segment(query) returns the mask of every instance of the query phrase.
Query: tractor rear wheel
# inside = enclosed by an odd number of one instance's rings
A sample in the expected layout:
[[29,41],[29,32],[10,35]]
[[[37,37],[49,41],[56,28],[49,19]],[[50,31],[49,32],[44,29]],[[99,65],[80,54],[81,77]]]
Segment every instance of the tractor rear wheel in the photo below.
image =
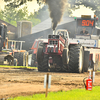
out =
[[45,54],[44,57],[40,63],[38,63],[38,71],[42,71],[47,72],[48,70],[48,55]]
[[83,69],[83,55],[84,57],[83,52],[83,47],[81,45],[77,44],[75,45],[70,45],[69,52],[69,72],[76,73],[81,73]]
[[37,61],[39,64],[40,65],[43,59],[43,47],[41,46],[39,46],[37,53]]

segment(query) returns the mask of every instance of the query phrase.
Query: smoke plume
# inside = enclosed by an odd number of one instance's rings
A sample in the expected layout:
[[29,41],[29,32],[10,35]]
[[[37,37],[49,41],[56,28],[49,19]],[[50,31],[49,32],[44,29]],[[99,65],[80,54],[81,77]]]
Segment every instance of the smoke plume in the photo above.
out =
[[56,28],[58,23],[60,22],[64,12],[64,10],[67,0],[45,0],[46,4],[48,4],[50,13],[50,17],[52,18],[52,29],[55,30],[55,28]]

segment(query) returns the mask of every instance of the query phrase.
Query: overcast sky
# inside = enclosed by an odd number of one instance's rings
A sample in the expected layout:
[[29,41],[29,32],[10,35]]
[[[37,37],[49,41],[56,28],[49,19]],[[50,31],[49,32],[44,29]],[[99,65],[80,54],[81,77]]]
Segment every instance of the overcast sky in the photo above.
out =
[[[80,17],[82,15],[92,15],[93,16],[94,15],[93,12],[94,11],[90,11],[92,10],[85,7],[81,6],[80,9],[79,9],[75,11],[73,11],[73,16],[77,16]],[[29,2],[27,3],[29,12],[34,12],[34,10],[38,10],[39,9],[39,5],[38,5],[36,0],[31,1],[33,2]],[[0,8],[3,9],[5,4],[3,1],[4,0],[0,0]]]

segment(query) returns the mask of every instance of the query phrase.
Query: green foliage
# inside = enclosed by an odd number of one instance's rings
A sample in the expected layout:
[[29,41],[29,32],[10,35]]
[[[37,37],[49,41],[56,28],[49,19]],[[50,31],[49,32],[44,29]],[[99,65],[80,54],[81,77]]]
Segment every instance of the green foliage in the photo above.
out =
[[8,21],[6,22],[12,22],[10,21],[15,20],[16,11],[15,8],[7,6],[5,6],[3,13],[4,20]]
[[16,14],[15,18],[16,16],[16,21],[27,20],[28,16],[28,11],[26,6],[22,9],[17,10]]
[[[28,2],[26,1],[34,1],[32,0],[5,0],[3,1],[9,3],[6,5],[14,7],[18,7],[26,3]],[[36,0],[39,5],[43,4],[43,0]]]
[[[100,22],[99,24],[100,20],[100,0],[67,0],[70,5],[70,7],[67,7],[65,11],[65,16],[67,16],[67,15],[72,13],[71,10],[71,9],[75,9],[74,10],[79,8],[81,4],[82,5],[85,5],[83,6],[88,7],[95,11],[95,13],[98,17],[99,19],[98,26],[100,26]],[[19,6],[24,4],[28,2],[26,1],[34,1],[32,0],[16,0],[16,3],[15,0],[4,0],[4,1],[9,3],[7,4],[13,7],[19,7]],[[47,10],[40,9],[39,11],[35,13],[34,17],[40,19],[42,21],[48,18],[48,14],[49,15]],[[37,0],[37,3],[40,5],[44,3],[43,1],[45,0]]]
[[27,96],[23,97],[23,96],[18,97],[9,99],[10,100],[99,100],[100,98],[100,94],[99,96],[100,92],[100,87],[98,86],[95,87],[94,86],[92,91],[87,91],[84,89],[78,89],[72,90],[65,92],[66,91],[60,92],[52,92],[48,93],[48,97],[46,98],[45,99],[45,94],[38,94],[31,96]]
[[17,26],[17,21],[27,20],[32,22],[33,26],[34,26],[41,22],[41,20],[37,18],[34,17],[34,13],[32,13],[29,15],[28,16],[28,11],[26,5],[24,8],[20,8],[20,9],[12,7],[13,6],[8,6],[6,5],[4,9],[5,10],[0,11],[0,19],[1,19],[15,26]]
[[32,12],[28,17],[28,21],[31,21],[33,26],[34,26],[40,23],[42,21],[40,19],[33,17],[35,16]]
[[1,9],[0,14],[0,19],[4,20],[3,19],[3,13]]

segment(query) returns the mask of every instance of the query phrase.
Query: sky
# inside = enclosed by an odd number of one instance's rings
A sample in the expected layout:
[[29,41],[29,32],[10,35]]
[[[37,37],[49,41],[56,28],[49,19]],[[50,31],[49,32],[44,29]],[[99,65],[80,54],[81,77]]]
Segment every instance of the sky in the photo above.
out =
[[0,9],[3,9],[5,4],[3,1],[4,0],[0,0]]
[[[80,17],[82,15],[92,15],[93,17],[94,14],[92,10],[91,12],[91,9],[81,6],[80,9],[73,11],[73,16]],[[37,11],[39,9],[39,5],[38,5],[36,0],[31,1],[33,2],[29,2],[27,3],[29,12],[34,12],[35,9]],[[0,9],[3,9],[5,4],[3,1],[4,0],[0,0]]]
[[80,15],[91,15],[93,18],[94,14],[94,13],[95,12],[90,9],[83,6],[80,6],[80,9],[75,10],[77,11],[71,11],[73,12],[73,16],[80,17],[82,16]]

